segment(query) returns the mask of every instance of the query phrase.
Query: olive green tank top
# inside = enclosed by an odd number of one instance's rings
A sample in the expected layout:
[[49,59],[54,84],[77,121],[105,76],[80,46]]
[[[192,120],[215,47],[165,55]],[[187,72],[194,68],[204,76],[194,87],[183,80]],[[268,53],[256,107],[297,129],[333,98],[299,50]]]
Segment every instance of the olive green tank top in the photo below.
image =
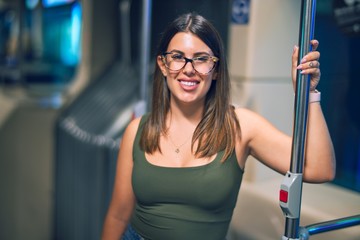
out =
[[132,184],[136,200],[136,204],[131,221],[132,226],[143,238],[151,240],[221,240],[225,239],[229,225],[236,202],[243,175],[243,171],[239,166],[236,158],[235,151],[225,162],[221,163],[221,159],[224,153],[223,151],[219,152],[213,161],[205,165],[193,167],[163,167],[154,165],[147,161],[145,156],[145,152],[140,149],[139,143],[143,125],[146,117],[142,117],[133,148],[133,155],[134,163],[132,177]]

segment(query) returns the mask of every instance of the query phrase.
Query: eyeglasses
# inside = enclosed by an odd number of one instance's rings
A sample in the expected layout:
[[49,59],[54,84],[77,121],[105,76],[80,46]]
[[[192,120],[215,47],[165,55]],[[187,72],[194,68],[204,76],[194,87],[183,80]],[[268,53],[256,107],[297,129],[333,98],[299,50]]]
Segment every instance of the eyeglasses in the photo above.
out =
[[179,71],[185,67],[188,62],[190,62],[197,73],[205,75],[209,73],[215,68],[216,64],[219,60],[218,58],[214,56],[210,56],[205,54],[200,56],[195,57],[191,59],[185,57],[181,54],[176,52],[166,52],[162,54],[162,59],[165,65],[169,70],[174,71]]

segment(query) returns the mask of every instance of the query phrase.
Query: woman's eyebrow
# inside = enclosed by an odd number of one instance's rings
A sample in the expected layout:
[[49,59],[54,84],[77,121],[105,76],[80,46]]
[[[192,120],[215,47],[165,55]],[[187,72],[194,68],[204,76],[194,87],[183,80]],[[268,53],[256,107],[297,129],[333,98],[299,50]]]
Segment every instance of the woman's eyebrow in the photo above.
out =
[[210,56],[211,54],[208,52],[204,51],[202,52],[198,52],[194,53],[194,56],[205,55],[203,54],[208,55]]
[[[199,51],[201,52],[196,52],[192,55],[195,56],[197,56],[205,54],[211,56],[209,55],[213,55],[208,52],[204,51]],[[184,52],[181,51],[176,49],[174,49],[167,52],[175,52],[180,54],[185,55]]]
[[166,52],[174,53],[178,53],[184,55],[184,53],[183,52],[179,50],[173,49],[174,50],[170,50]]

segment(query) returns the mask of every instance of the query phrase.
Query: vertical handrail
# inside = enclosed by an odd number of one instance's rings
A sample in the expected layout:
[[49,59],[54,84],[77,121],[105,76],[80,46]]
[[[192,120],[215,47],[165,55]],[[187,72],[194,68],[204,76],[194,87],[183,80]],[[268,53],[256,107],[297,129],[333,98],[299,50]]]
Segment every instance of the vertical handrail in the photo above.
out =
[[[294,122],[290,170],[286,175],[281,187],[280,194],[280,205],[286,218],[285,225],[285,232],[282,239],[299,239],[299,230],[302,189],[302,178],[305,150],[305,143],[307,127],[308,105],[310,78],[308,75],[302,75],[298,69],[296,77],[295,102],[294,105]],[[316,0],[302,0],[299,36],[299,50],[298,63],[311,50],[310,41],[313,37],[314,31],[315,16],[316,8]]]
[[121,53],[122,63],[123,63],[128,67],[130,66],[131,62],[131,41],[130,20],[130,14],[131,0],[123,0],[119,2],[120,18],[120,22],[121,30],[120,34],[121,42],[121,49],[120,47]]
[[[303,168],[304,153],[307,122],[308,102],[309,91],[310,81],[310,76],[301,74],[298,69],[296,78],[295,109],[294,126],[292,150],[291,165],[290,172],[302,172]],[[299,42],[299,49],[298,64],[301,60],[311,49],[310,40],[313,39],[315,26],[316,0],[302,0],[302,11],[300,23]]]
[[[141,46],[141,62],[140,67],[141,65],[140,88],[140,97],[143,102],[146,103],[147,101],[148,93],[147,95],[148,89],[149,69],[150,47],[151,37],[150,39],[151,21],[151,15],[152,1],[150,0],[143,0],[142,17],[142,23]],[[145,112],[146,110],[146,105],[145,103],[144,110]]]

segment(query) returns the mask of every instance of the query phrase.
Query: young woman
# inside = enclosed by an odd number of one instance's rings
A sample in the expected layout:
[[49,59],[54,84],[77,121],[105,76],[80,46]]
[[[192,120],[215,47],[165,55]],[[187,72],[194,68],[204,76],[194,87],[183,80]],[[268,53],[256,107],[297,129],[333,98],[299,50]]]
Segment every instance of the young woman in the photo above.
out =
[[[157,54],[157,64],[155,69],[151,112],[131,122],[124,133],[118,158],[116,178],[112,200],[105,221],[102,240],[124,239],[180,240],[189,239],[224,240],[236,202],[247,157],[251,155],[272,169],[283,174],[289,169],[292,139],[272,126],[269,122],[257,114],[247,109],[235,109],[230,103],[230,81],[222,42],[216,29],[204,17],[194,14],[185,14],[173,21],[163,34]],[[333,179],[335,172],[335,160],[332,144],[319,102],[311,102],[309,106],[309,119],[305,166],[303,180],[309,182],[325,182]],[[314,50],[306,55],[301,63],[297,64],[298,50],[295,46],[292,58],[293,83],[295,79],[297,69],[301,69],[302,73],[311,75],[310,94],[317,95],[315,90],[320,78],[318,42],[314,39],[311,43]]]

